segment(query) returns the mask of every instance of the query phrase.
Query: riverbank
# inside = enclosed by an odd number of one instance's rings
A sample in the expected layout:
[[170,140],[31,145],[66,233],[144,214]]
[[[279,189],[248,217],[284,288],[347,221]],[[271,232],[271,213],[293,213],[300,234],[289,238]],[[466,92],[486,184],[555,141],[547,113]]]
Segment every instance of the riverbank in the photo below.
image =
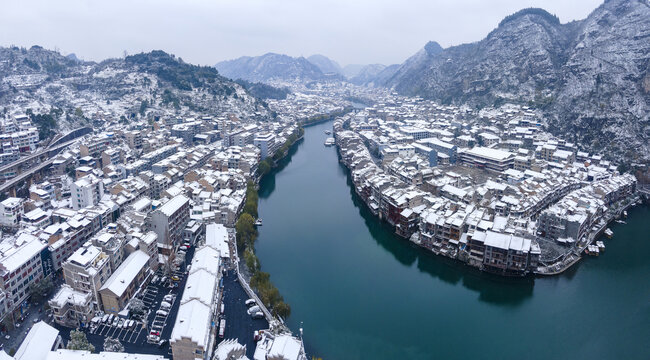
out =
[[[562,245],[558,245],[560,238],[545,237],[542,226],[532,229],[521,227],[517,233],[513,227],[508,231],[492,230],[492,218],[496,224],[499,212],[480,212],[478,221],[471,213],[479,202],[458,201],[466,192],[460,189],[456,192],[442,197],[432,198],[426,183],[415,184],[415,179],[409,182],[396,173],[376,163],[367,146],[359,135],[347,129],[349,118],[335,120],[333,126],[336,143],[338,159],[346,168],[355,192],[373,214],[393,227],[396,234],[431,252],[460,262],[483,271],[506,277],[516,277],[536,275],[558,275],[578,263],[587,247],[603,232],[608,224],[639,199],[635,191],[636,179],[630,175],[615,176],[592,182],[583,181],[561,188],[566,190],[535,213],[515,220],[527,223],[544,210],[569,197],[569,192],[589,198],[593,194],[599,194],[592,199],[599,209],[583,217],[580,224],[567,226],[580,226],[580,232],[574,237],[580,240],[574,244],[569,237]],[[505,228],[509,217],[507,213],[499,218]],[[464,205],[470,206],[473,210],[461,211]],[[485,223],[484,228],[479,230],[479,221]],[[437,212],[428,209],[443,209]]]
[[396,236],[386,222],[381,221],[361,202],[334,147],[323,147],[331,122],[305,128],[304,140],[295,146],[277,170],[263,178],[258,192],[260,217],[264,219],[256,245],[256,254],[293,311],[286,323],[296,334],[303,327],[305,346],[309,352],[325,359],[451,359],[484,358],[517,359],[523,357],[534,360],[569,358],[603,360],[615,358],[644,359],[650,348],[645,340],[650,336],[650,331],[643,315],[649,310],[650,286],[650,264],[647,260],[650,242],[645,240],[650,229],[650,207],[636,206],[628,211],[627,224],[613,223],[610,228],[616,233],[607,245],[606,256],[584,258],[575,266],[558,276],[534,278],[505,278],[486,273],[444,257],[434,256],[415,245]]
[[351,106],[348,106],[338,111],[334,111],[330,113],[322,114],[315,115],[299,121],[299,124],[303,127],[307,127],[315,125],[334,120],[338,117],[345,115],[355,109]]
[[[284,300],[278,289],[272,284],[269,273],[262,271],[260,262],[255,253],[255,242],[258,237],[257,222],[259,218],[258,209],[258,194],[257,189],[261,180],[274,169],[278,167],[278,163],[287,156],[294,145],[303,139],[304,129],[299,125],[295,132],[290,135],[282,146],[278,148],[274,154],[262,161],[258,167],[258,175],[255,182],[248,182],[245,203],[236,223],[236,241],[238,252],[243,255],[244,262],[239,264],[238,277],[244,289],[250,293],[254,291],[254,297],[262,307],[267,318],[272,316],[279,319],[281,324],[290,316],[291,308]],[[275,324],[270,318],[269,322]]]

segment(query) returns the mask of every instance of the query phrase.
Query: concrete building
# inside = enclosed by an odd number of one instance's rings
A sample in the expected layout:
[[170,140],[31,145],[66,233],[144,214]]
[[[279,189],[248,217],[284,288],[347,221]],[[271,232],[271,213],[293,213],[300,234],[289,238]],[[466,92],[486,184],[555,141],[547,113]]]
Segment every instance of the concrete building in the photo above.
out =
[[515,154],[501,150],[482,147],[474,147],[474,148],[466,150],[461,153],[461,161],[466,165],[489,170],[500,172],[513,167]]
[[150,256],[144,252],[139,250],[128,256],[124,261],[99,290],[103,309],[107,313],[116,314],[122,310],[138,289],[148,278]]
[[94,306],[93,307],[92,293],[79,291],[74,289],[65,283],[54,296],[47,302],[52,310],[55,322],[63,326],[74,328],[84,326],[92,319]]
[[71,199],[70,199],[72,207],[76,210],[87,207],[96,205],[100,202],[102,197],[104,194],[104,185],[101,179],[98,178],[93,175],[86,175],[73,183],[71,187]]
[[219,251],[207,246],[203,246],[196,252],[192,261],[191,271],[187,278],[185,287],[170,340],[173,358],[177,360],[211,359],[211,352],[214,346],[216,327],[211,325],[217,322],[218,313],[216,309],[218,305],[219,293],[219,288],[218,284],[221,278],[221,256]]
[[66,284],[75,290],[92,294],[96,309],[102,308],[98,291],[111,274],[111,268],[109,258],[101,249],[87,242],[70,256],[63,264],[63,272]]
[[169,253],[178,246],[182,240],[183,231],[190,219],[190,202],[188,198],[183,195],[178,195],[151,213],[151,228],[156,234],[158,238],[159,249],[165,253]]
[[0,225],[8,227],[17,227],[19,224],[24,211],[24,200],[20,198],[10,197],[0,202]]
[[253,144],[259,148],[261,153],[261,159],[263,160],[268,157],[273,155],[277,147],[275,139],[275,135],[272,133],[265,133],[259,134],[254,138]]
[[0,287],[6,295],[7,299],[7,307],[9,311],[12,311],[21,305],[24,300],[29,296],[29,288],[30,284],[40,282],[43,277],[42,252],[48,246],[33,235],[26,233],[21,233],[16,236],[3,240],[0,244]]

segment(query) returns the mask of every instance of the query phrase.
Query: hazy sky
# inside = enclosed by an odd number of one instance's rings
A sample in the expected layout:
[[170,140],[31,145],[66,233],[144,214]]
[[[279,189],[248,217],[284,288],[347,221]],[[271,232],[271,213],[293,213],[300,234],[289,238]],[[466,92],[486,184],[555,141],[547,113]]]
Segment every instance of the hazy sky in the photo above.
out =
[[120,57],[125,50],[130,54],[158,49],[173,53],[192,63],[211,65],[219,61],[246,55],[260,55],[270,51],[295,56],[308,56],[320,52],[344,65],[352,63],[400,63],[421,48],[430,40],[438,41],[443,47],[481,40],[505,16],[526,7],[541,7],[558,16],[563,23],[586,17],[602,0],[323,0],[154,0],[150,1],[128,0],[0,0],[0,46],[14,45],[27,47],[36,44],[52,49],[57,48],[64,54],[74,52],[84,60],[100,60],[111,57]]

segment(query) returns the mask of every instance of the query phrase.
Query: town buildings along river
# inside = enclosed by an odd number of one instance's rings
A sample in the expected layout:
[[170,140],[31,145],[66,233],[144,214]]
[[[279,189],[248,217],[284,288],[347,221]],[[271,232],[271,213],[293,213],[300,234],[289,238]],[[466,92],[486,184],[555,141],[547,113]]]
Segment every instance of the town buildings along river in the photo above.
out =
[[614,239],[606,241],[607,251],[599,257],[588,257],[558,276],[535,278],[506,278],[486,273],[441,256],[437,256],[394,234],[394,229],[374,215],[352,188],[350,172],[340,163],[335,148],[322,146],[332,122],[306,128],[304,141],[295,147],[284,165],[261,182],[259,212],[264,221],[256,246],[260,262],[293,310],[288,324],[295,332],[303,326],[305,343],[309,354],[326,359],[408,359],[525,358],[529,359],[568,358],[610,359],[615,358],[639,359],[650,351],[646,340],[650,335],[647,318],[650,289],[647,234],[650,229],[647,219],[650,214],[648,207],[634,207],[628,211],[627,225],[613,223]]

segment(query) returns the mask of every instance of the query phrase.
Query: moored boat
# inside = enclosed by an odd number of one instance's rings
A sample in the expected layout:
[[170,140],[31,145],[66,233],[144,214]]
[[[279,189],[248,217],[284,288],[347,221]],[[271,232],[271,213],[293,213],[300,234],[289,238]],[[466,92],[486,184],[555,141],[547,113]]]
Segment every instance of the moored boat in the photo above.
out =
[[255,221],[255,226],[262,226],[262,220],[263,219],[259,218]]
[[609,239],[611,239],[612,238],[614,233],[613,232],[611,229],[607,228],[604,232],[605,236]]

